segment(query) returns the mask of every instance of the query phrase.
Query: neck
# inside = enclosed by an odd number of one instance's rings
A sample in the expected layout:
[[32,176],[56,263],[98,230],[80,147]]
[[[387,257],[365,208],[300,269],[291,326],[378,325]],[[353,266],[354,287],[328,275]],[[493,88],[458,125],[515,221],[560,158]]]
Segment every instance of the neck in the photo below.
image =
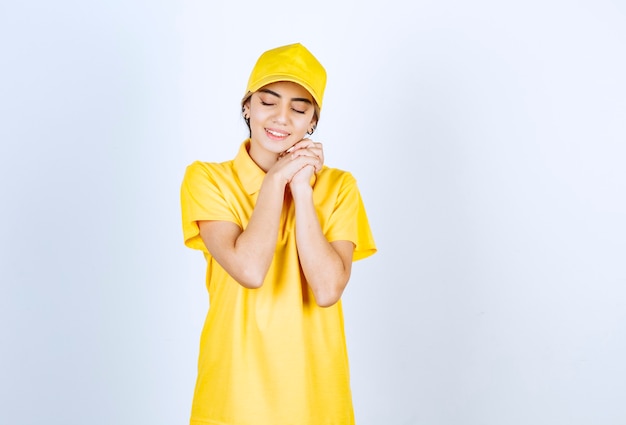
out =
[[267,172],[276,162],[278,158],[278,154],[260,149],[255,149],[255,144],[250,143],[248,147],[248,153],[253,161],[264,171]]

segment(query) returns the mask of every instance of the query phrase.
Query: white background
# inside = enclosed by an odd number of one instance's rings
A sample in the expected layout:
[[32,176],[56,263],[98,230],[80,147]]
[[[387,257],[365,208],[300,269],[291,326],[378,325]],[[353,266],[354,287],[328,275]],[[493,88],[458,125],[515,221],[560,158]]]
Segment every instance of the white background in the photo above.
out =
[[344,301],[355,407],[359,425],[625,424],[626,418],[626,6],[625,1],[347,1],[291,2],[129,1],[83,2],[5,1],[0,8],[0,422],[4,424],[181,424],[188,423],[200,331],[207,306],[202,255],[183,247],[178,192],[185,166],[194,160],[220,161],[232,158],[247,133],[238,108],[251,67],[265,49],[300,41],[327,67],[329,78],[317,139],[324,142],[327,164],[352,171],[359,183],[379,249],[378,254],[356,264]]

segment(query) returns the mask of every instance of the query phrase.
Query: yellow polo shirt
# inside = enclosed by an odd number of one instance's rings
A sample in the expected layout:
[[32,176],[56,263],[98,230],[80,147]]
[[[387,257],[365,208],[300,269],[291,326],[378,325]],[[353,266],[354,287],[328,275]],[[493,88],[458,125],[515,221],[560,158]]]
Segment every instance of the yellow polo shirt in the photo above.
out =
[[[296,246],[294,204],[286,197],[274,258],[262,287],[258,289],[247,289],[236,282],[209,254],[200,237],[197,220],[218,220],[234,222],[245,230],[254,207],[265,173],[248,157],[248,140],[242,144],[234,160],[221,163],[194,162],[186,170],[181,189],[182,222],[185,244],[190,248],[202,250],[207,262],[206,281],[210,304],[201,337],[197,379],[191,414],[190,425],[352,425],[354,421],[341,301],[326,309],[317,306],[300,268]],[[314,203],[323,232],[329,241],[348,240],[355,244],[354,260],[362,259],[377,252],[363,204],[354,176],[342,170],[324,167],[317,177],[313,192]]]

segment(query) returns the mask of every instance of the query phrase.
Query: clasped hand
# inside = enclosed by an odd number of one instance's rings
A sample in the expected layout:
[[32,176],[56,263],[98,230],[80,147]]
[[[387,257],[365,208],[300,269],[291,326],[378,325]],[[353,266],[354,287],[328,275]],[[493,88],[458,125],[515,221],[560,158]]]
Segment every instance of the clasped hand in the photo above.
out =
[[292,191],[301,185],[307,185],[310,187],[314,181],[314,174],[320,172],[323,166],[324,158],[322,143],[316,142],[310,139],[303,139],[279,155],[276,164],[272,167],[272,171],[280,174],[284,179],[285,183],[289,185]]

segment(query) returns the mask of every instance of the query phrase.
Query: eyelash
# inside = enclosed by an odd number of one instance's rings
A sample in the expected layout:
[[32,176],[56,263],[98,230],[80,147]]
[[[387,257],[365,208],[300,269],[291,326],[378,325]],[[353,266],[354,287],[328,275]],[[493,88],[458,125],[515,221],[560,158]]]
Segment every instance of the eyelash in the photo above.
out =
[[[267,103],[262,100],[260,101],[263,106],[272,106],[275,104],[271,103]],[[297,110],[298,109],[290,108],[295,112],[301,114],[305,114],[305,111]]]

